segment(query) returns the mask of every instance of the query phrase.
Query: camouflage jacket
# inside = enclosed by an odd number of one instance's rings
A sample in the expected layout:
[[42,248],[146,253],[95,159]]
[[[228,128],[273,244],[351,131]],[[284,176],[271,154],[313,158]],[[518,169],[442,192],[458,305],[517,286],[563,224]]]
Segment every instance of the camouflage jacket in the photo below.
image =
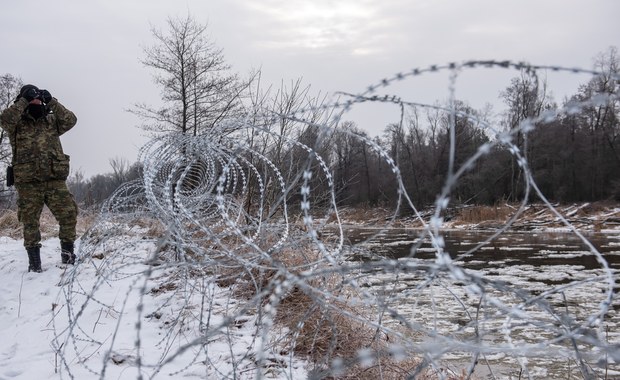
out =
[[23,183],[39,182],[56,179],[65,180],[69,174],[69,156],[64,153],[59,137],[73,127],[77,121],[75,114],[67,109],[54,98],[47,104],[51,112],[45,118],[35,120],[24,112],[29,102],[21,98],[0,114],[0,125],[9,139],[13,154],[12,161],[16,187]]

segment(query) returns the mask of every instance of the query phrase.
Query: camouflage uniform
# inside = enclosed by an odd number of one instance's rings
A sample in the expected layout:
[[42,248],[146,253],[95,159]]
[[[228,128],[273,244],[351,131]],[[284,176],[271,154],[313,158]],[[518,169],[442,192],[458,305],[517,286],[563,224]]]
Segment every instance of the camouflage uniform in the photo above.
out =
[[59,136],[71,129],[77,122],[75,114],[67,109],[54,98],[47,104],[51,112],[41,119],[35,120],[24,111],[28,105],[28,101],[21,97],[0,115],[0,125],[9,137],[13,154],[12,163],[14,171],[15,185],[18,195],[18,217],[23,226],[24,245],[26,248],[39,247],[41,238],[39,221],[43,206],[46,204],[60,225],[59,237],[62,243],[73,245],[76,238],[76,225],[78,209],[72,195],[69,191],[65,181],[69,174],[69,156],[64,154]]

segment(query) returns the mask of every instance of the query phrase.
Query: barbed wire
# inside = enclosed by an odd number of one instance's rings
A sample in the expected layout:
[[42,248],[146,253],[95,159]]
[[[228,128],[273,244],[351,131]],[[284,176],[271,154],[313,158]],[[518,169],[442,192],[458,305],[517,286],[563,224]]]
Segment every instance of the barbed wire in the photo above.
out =
[[[502,367],[514,366],[525,379],[538,377],[536,361],[573,363],[582,377],[590,380],[620,360],[620,342],[608,338],[605,328],[613,311],[617,275],[597,248],[553,206],[537,185],[523,150],[514,140],[517,134],[530,134],[536,125],[618,100],[618,92],[598,94],[522,121],[517,127],[507,131],[473,114],[459,111],[455,105],[456,80],[463,70],[502,68],[525,72],[538,82],[538,72],[547,70],[599,76],[597,71],[505,61],[483,60],[416,68],[379,81],[360,94],[339,93],[334,101],[288,114],[255,109],[251,118],[229,121],[222,130],[236,129],[235,137],[223,135],[217,128],[202,136],[172,134],[155,138],[141,150],[144,178],[121,186],[103,207],[98,222],[80,239],[78,265],[67,272],[61,282],[66,320],[54,317],[54,348],[61,359],[60,375],[75,379],[78,366],[103,380],[117,363],[129,364],[126,371],[138,379],[180,375],[208,378],[294,378],[302,372],[310,378],[345,375],[354,368],[378,370],[369,377],[398,378],[469,376],[482,369],[496,379]],[[405,187],[397,162],[374,139],[337,127],[348,112],[359,104],[380,102],[440,111],[450,116],[450,165],[430,218],[423,216]],[[586,246],[600,268],[570,272],[572,278],[542,290],[531,283],[511,283],[491,263],[481,270],[468,269],[463,262],[506,233],[524,211],[532,193]],[[494,148],[506,149],[518,162],[524,181],[524,197],[509,221],[466,252],[457,254],[446,246],[444,217],[454,189],[466,172]],[[319,149],[321,141],[336,130],[361,141],[385,162],[397,187],[397,204],[385,221],[360,243],[348,243],[331,169]],[[449,71],[448,106],[412,102],[395,95],[375,95],[396,83],[437,71]],[[407,257],[396,259],[377,254],[367,243],[389,229],[404,209],[413,213],[421,226]],[[455,117],[470,119],[494,137],[480,146],[460,167],[455,167]],[[314,146],[273,131],[270,126],[284,119],[318,130]],[[266,154],[276,142],[283,151],[295,152],[297,172],[287,174]],[[107,327],[86,326],[90,314],[106,315]],[[325,111],[333,116],[328,120],[309,122],[305,115]],[[260,136],[266,144],[260,146],[242,136]],[[422,259],[423,245],[428,244],[434,257]],[[590,294],[586,300],[573,298],[573,294]],[[148,355],[154,345],[159,355]],[[452,363],[453,371],[446,371],[446,363]]]

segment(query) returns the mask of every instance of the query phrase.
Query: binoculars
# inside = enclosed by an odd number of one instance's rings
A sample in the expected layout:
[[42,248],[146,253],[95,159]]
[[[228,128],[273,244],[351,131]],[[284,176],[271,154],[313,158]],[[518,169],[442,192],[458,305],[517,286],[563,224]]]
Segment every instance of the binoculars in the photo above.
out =
[[52,98],[48,90],[42,89],[31,88],[26,92],[27,98],[38,99],[44,102],[48,102]]
[[39,99],[43,100],[43,96],[44,94],[47,90],[42,89],[40,90],[34,90],[35,92],[35,99]]

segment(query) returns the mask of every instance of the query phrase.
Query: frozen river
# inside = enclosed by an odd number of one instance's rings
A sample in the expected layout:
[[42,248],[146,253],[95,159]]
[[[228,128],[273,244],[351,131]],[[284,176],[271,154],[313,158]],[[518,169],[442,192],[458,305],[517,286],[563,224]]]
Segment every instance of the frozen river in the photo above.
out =
[[[452,259],[452,270],[438,269],[435,248],[428,237],[420,239],[418,230],[392,229],[379,232],[375,229],[352,227],[344,230],[348,244],[361,248],[351,259],[365,263],[366,272],[358,275],[357,280],[379,297],[383,310],[391,310],[396,325],[408,325],[408,333],[423,347],[433,350],[432,358],[457,370],[473,365],[479,377],[504,379],[531,378],[552,379],[583,378],[588,371],[603,378],[620,378],[620,363],[607,363],[608,356],[599,347],[620,342],[620,303],[617,298],[620,281],[620,234],[588,234],[586,239],[602,256],[604,262],[574,233],[505,232],[488,242],[491,232],[454,230],[441,232],[444,250]],[[591,334],[595,343],[591,345],[585,343]],[[609,309],[604,303],[614,294]],[[606,311],[600,319],[602,309]]]

